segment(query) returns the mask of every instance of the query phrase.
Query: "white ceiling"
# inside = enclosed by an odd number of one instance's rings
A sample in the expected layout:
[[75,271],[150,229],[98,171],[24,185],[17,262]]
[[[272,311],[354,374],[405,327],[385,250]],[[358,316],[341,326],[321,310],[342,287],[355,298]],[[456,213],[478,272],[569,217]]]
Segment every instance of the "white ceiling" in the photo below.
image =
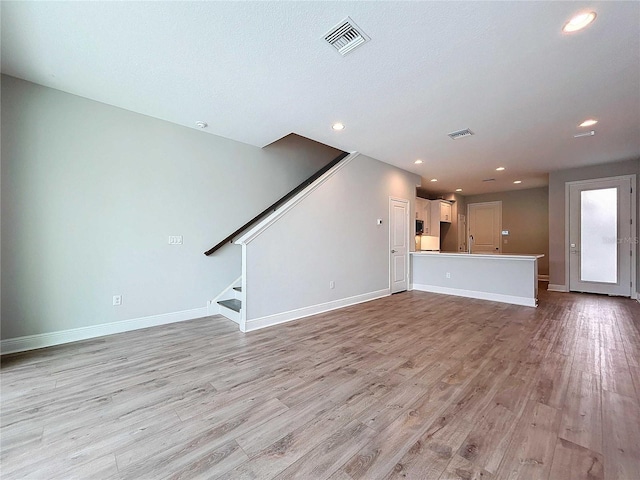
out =
[[[261,147],[293,132],[348,151],[357,151],[422,175],[425,188],[443,192],[460,187],[468,194],[547,185],[547,172],[564,168],[640,157],[640,2],[138,2],[1,2],[2,73],[193,128],[196,120],[208,121],[208,132]],[[349,15],[372,39],[343,58],[323,40],[323,34]],[[572,15],[586,9],[597,11],[597,20],[586,30],[569,35],[561,33],[561,27]],[[578,123],[591,116],[599,119],[594,137],[574,139]],[[448,132],[469,127],[477,135],[455,141],[446,136]],[[337,133],[329,127],[339,120],[347,129]],[[483,178],[496,178],[496,182],[482,183]],[[516,179],[524,180],[520,187],[511,183]],[[504,172],[495,172],[497,166],[508,167]],[[425,162],[415,166],[417,157]]]

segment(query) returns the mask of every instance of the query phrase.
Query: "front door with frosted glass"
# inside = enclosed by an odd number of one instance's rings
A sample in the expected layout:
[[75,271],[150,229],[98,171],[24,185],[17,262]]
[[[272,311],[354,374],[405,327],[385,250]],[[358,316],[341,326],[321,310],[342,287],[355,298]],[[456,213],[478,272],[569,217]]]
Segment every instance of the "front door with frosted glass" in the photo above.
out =
[[625,296],[631,296],[631,268],[636,241],[635,226],[631,224],[632,185],[633,177],[618,177],[585,182],[577,182],[569,184],[569,267],[570,273],[569,290],[575,291]]

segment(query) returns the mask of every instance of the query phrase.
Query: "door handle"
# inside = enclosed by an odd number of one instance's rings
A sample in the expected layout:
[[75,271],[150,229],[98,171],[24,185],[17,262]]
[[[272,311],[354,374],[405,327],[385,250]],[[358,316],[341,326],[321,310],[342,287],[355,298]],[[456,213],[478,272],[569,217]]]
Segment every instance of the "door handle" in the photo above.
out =
[[396,253],[396,250],[393,250],[392,248],[391,253]]

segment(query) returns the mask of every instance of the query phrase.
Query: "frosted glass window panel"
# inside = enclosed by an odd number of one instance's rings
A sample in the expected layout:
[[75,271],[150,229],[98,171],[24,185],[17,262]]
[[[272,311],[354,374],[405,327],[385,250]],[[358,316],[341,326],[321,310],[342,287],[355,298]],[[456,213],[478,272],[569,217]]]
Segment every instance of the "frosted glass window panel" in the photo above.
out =
[[606,189],[586,190],[581,192],[581,280],[586,281],[606,283],[617,283],[618,271],[618,243],[617,239],[618,225],[617,211],[618,199],[618,188],[607,188]]

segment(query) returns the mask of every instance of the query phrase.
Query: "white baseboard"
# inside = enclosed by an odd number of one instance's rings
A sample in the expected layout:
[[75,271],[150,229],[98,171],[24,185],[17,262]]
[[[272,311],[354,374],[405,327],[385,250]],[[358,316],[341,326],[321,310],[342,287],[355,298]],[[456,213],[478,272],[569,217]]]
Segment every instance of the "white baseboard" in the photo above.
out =
[[346,298],[307,307],[253,319],[247,319],[245,328],[247,332],[291,321],[344,307],[377,299],[390,295],[390,289],[381,290]]
[[536,307],[537,303],[536,299],[532,298],[516,296],[469,290],[444,287],[429,285],[413,284],[413,289],[415,290],[441,294],[444,294],[476,299],[487,300],[524,306]]
[[547,288],[548,291],[557,292],[568,292],[566,285],[554,284],[549,284]]
[[217,302],[217,300],[211,300],[207,302],[207,316],[211,316],[220,314],[220,306]]
[[207,307],[149,316],[115,322],[66,330],[7,339],[0,341],[0,354],[5,354],[26,351],[83,340],[145,328],[189,320],[208,316]]
[[538,277],[538,281],[547,282],[549,282],[549,275],[540,275],[539,273]]

